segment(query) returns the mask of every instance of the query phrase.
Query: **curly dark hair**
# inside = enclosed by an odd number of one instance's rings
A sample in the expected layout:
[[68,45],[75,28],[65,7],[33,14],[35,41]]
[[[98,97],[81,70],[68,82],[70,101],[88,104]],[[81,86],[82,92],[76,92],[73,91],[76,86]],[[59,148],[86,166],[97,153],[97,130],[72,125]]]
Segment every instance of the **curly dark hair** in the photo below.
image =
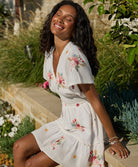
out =
[[88,18],[84,10],[79,4],[69,0],[64,0],[54,6],[52,10],[48,15],[41,31],[40,38],[40,51],[43,53],[45,53],[45,51],[49,52],[52,46],[54,46],[54,36],[51,32],[51,31],[50,27],[52,18],[61,6],[65,5],[69,5],[73,6],[76,10],[77,12],[77,16],[76,20],[74,33],[71,39],[71,41],[79,47],[80,47],[83,52],[86,56],[88,60],[94,76],[98,73],[99,64],[97,59],[96,57],[96,53],[97,49],[94,43],[93,34],[92,28],[91,28],[89,19]]

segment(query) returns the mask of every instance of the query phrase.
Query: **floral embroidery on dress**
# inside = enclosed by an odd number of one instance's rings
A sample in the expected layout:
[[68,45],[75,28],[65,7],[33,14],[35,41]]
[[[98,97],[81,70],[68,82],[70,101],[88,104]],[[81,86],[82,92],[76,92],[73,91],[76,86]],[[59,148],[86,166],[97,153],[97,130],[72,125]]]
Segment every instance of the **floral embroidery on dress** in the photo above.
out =
[[64,139],[65,139],[63,135],[60,139],[59,139],[54,143],[52,145],[53,148],[51,149],[55,150],[56,146],[61,144]]
[[65,85],[65,80],[63,78],[63,73],[60,73],[58,72],[56,81],[58,85],[58,89],[59,87],[63,87],[64,89]]
[[76,128],[76,129],[80,129],[83,133],[85,131],[84,127],[85,128],[84,126],[80,126],[80,125],[77,120],[76,117],[72,122],[72,126]]
[[53,73],[49,70],[50,71],[46,74],[48,74],[49,82],[53,79]]
[[84,66],[84,61],[81,57],[74,54],[72,57],[68,57],[68,59],[71,63],[71,67],[76,69],[78,72],[78,70],[80,66]]
[[88,160],[89,164],[89,167],[104,167],[103,155],[97,155],[97,150],[93,150],[95,151],[91,150],[90,155]]

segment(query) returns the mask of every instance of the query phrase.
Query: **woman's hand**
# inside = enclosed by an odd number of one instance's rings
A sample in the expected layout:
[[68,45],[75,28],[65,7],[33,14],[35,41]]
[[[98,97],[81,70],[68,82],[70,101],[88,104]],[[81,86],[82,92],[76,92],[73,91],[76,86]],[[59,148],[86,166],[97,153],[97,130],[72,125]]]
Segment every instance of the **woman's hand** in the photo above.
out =
[[123,146],[119,140],[116,141],[116,142],[109,147],[109,149],[108,149],[111,154],[114,155],[115,153],[118,154],[118,155],[120,159],[123,158],[124,159],[128,157],[128,150]]

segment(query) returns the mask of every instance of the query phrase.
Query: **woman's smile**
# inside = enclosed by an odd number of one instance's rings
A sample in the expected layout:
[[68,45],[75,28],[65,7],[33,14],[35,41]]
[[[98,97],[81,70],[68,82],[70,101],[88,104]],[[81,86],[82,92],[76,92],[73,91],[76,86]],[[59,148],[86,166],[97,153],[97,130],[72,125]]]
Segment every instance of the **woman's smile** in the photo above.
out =
[[58,29],[63,30],[65,28],[62,26],[60,25],[62,24],[54,23],[54,27]]

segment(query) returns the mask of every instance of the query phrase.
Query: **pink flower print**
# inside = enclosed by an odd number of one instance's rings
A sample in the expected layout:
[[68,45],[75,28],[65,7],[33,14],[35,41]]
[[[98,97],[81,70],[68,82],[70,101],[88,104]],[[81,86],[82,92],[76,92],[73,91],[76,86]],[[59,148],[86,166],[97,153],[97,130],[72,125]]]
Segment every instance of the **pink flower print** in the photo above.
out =
[[46,89],[48,88],[49,84],[48,80],[47,82],[46,80],[43,84],[43,88]]
[[71,68],[73,69],[75,66],[76,65],[74,61],[71,61]]
[[72,56],[72,60],[78,65],[79,63],[79,59],[78,58],[74,56],[73,58]]
[[85,131],[84,127],[85,128],[84,126],[80,126],[80,125],[77,120],[76,117],[72,122],[72,126],[76,128],[76,129],[80,129],[83,133]]
[[72,122],[74,123],[77,122],[76,117]]
[[98,159],[94,158],[96,159],[93,160],[95,165],[98,165],[100,163]]
[[84,60],[81,58],[79,58],[81,57],[74,54],[72,57],[68,57],[68,59],[70,62],[70,63],[72,69],[75,68],[78,72],[78,70],[80,66],[84,66]]
[[96,160],[96,156],[93,156],[92,160],[94,160],[92,161]]
[[58,72],[57,76],[57,80],[56,81],[58,85],[58,89],[60,87],[63,87],[64,89],[65,85],[65,80],[63,78],[63,74]]
[[64,136],[61,137],[61,138],[56,141],[56,142],[52,144],[52,149],[55,150],[57,145],[60,145],[64,139]]
[[50,70],[47,74],[48,74],[49,82],[53,79],[53,74]]
[[104,163],[103,159],[103,155],[101,155],[97,154],[97,150],[93,150],[95,151],[91,150],[88,161],[89,163],[89,167],[91,167],[91,165],[95,165],[101,167]]

